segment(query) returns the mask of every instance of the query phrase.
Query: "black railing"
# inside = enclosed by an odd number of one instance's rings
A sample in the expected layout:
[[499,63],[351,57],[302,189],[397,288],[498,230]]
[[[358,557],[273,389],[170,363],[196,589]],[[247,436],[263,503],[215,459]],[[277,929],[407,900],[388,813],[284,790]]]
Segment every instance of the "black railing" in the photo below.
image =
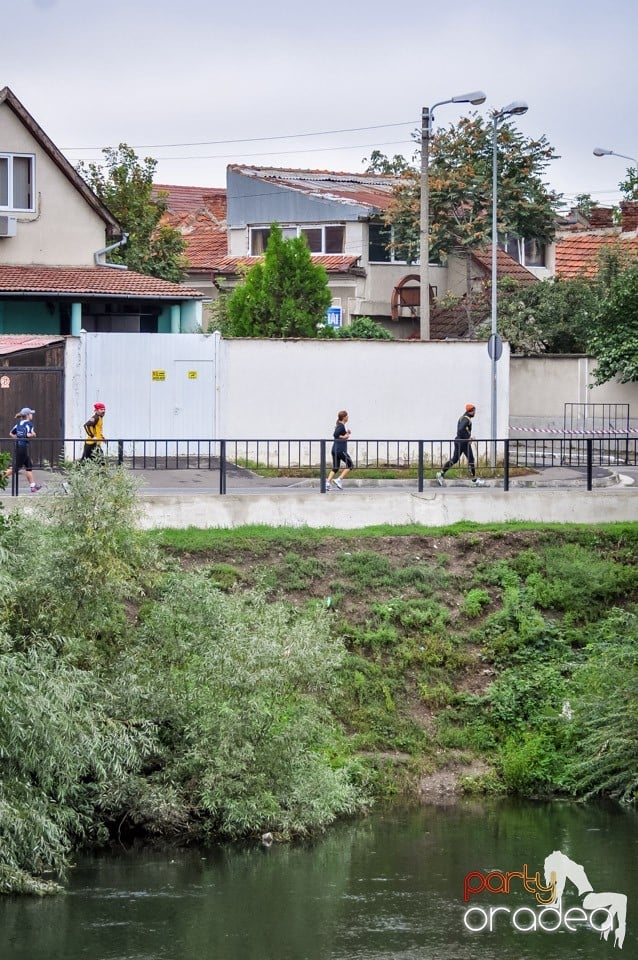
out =
[[[122,439],[106,441],[101,446],[104,455],[132,470],[158,471],[171,470],[201,470],[219,472],[219,494],[226,494],[229,473],[258,481],[275,476],[317,477],[321,491],[325,493],[325,479],[331,463],[330,450],[333,441],[329,439]],[[494,444],[491,440],[473,440],[473,447],[478,475],[503,481],[503,490],[509,490],[512,473],[521,469],[536,470],[559,466],[574,468],[583,474],[588,490],[592,489],[594,468],[621,466],[638,466],[638,439],[635,434],[592,437],[559,435],[555,436],[497,440],[496,470],[492,467]],[[347,446],[356,470],[366,470],[369,478],[376,479],[391,471],[393,477],[413,480],[419,491],[423,491],[426,480],[433,481],[436,470],[452,455],[454,440],[424,440],[350,439]],[[57,471],[80,459],[85,442],[76,439],[38,438],[30,442],[30,454],[35,469]],[[449,476],[469,476],[464,457]],[[0,452],[13,453],[13,441],[1,439]],[[12,495],[18,494],[18,478],[13,472],[11,482]]]

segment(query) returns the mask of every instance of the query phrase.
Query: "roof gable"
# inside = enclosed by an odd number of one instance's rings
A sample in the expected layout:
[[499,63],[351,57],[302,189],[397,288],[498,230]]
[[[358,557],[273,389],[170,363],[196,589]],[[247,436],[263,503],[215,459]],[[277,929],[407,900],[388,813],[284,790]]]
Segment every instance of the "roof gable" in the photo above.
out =
[[12,111],[38,144],[89,205],[105,223],[110,236],[118,236],[122,233],[119,223],[97,196],[50,139],[9,88],[5,87],[0,90],[0,105],[4,103]]
[[[515,280],[520,283],[527,284],[535,283],[539,282],[538,277],[519,263],[505,251],[499,247],[497,250],[497,279],[508,277]],[[492,260],[492,247],[490,246],[484,250],[472,250],[471,255],[473,260],[491,274]]]

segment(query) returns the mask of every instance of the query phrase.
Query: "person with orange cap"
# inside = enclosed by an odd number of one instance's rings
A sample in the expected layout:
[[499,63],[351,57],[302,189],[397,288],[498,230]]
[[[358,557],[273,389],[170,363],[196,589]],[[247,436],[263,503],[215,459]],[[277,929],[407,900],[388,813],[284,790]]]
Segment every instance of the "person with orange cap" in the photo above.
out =
[[106,411],[105,404],[97,401],[94,405],[94,412],[84,425],[86,436],[84,447],[80,462],[84,462],[91,459],[103,459],[103,453],[101,447],[101,443],[106,442],[102,429],[102,422]]
[[462,455],[466,457],[473,485],[478,486],[484,486],[484,481],[476,476],[475,461],[473,452],[471,435],[472,427],[472,420],[476,412],[475,404],[467,403],[463,415],[458,419],[453,455],[443,466],[441,470],[435,475],[439,485],[443,486],[446,472],[459,461]]

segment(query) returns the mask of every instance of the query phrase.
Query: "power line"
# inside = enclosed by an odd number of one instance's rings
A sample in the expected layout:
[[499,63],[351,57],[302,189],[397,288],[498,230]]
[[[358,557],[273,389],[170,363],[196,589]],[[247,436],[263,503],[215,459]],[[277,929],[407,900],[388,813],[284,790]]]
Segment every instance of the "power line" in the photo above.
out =
[[[299,150],[284,150],[244,154],[208,155],[156,157],[158,163],[177,160],[228,159],[235,159],[244,158],[314,153],[344,150],[357,150],[372,147],[405,145],[415,141],[401,140],[403,141],[380,142],[365,144],[343,145],[330,147],[314,148]],[[87,163],[94,162],[99,163],[103,162],[103,158],[84,158],[82,162]]]
[[[285,140],[316,136],[324,136],[345,133],[356,132],[402,126],[412,126],[418,124],[418,120],[404,121],[362,127],[282,135],[222,140],[176,143],[152,144],[142,144],[132,145],[134,149],[165,148],[203,146],[261,142],[277,140]],[[89,150],[100,150],[102,147],[62,147],[62,151]]]

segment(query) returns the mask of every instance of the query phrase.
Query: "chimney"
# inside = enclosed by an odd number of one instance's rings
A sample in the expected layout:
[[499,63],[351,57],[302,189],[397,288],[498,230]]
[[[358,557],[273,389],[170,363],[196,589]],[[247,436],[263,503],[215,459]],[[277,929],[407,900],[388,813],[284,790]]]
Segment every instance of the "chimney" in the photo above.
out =
[[613,227],[613,208],[593,206],[588,217],[589,225],[592,229],[609,228]]
[[621,215],[621,228],[622,232],[638,231],[638,201],[623,201],[620,203]]

